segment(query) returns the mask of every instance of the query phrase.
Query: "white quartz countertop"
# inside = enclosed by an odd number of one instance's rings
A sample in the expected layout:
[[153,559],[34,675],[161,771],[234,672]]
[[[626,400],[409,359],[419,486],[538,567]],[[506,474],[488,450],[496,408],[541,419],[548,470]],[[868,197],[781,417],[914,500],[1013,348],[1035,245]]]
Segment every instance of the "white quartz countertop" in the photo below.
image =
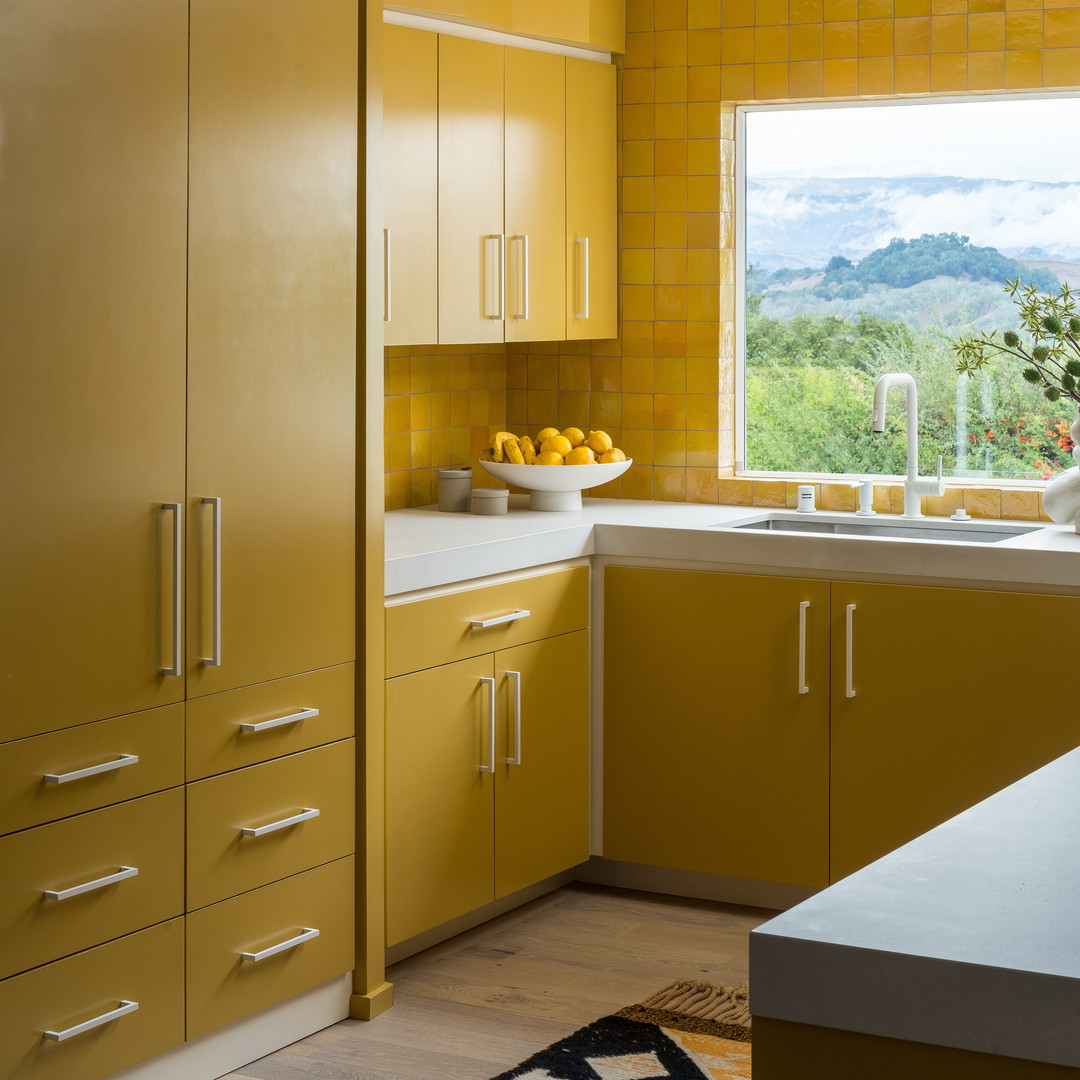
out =
[[[743,530],[713,529],[710,525],[755,520],[766,508],[585,498],[581,511],[559,513],[529,510],[527,495],[511,495],[509,512],[503,516],[443,513],[432,507],[395,511],[386,514],[386,595],[392,596],[590,555],[709,564],[729,569],[848,577],[962,581],[1025,588],[1080,589],[1080,538],[1071,527],[1040,524],[1038,531],[993,544],[946,541],[819,537]],[[890,521],[892,515],[879,515],[877,520]]]
[[1080,1068],[1080,812],[1080,749],[1062,757],[758,928],[751,936],[751,978],[754,1015]]

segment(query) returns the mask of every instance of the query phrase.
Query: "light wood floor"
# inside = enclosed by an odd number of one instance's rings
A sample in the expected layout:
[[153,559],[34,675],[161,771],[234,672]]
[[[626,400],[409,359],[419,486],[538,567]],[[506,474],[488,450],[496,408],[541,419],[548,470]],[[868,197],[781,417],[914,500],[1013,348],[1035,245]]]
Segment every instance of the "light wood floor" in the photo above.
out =
[[395,986],[395,1007],[372,1022],[347,1020],[232,1073],[230,1077],[275,1080],[486,1080],[593,1020],[640,1000],[681,977],[730,984],[748,980],[748,932],[773,914],[758,909],[573,884],[392,967],[386,976]]

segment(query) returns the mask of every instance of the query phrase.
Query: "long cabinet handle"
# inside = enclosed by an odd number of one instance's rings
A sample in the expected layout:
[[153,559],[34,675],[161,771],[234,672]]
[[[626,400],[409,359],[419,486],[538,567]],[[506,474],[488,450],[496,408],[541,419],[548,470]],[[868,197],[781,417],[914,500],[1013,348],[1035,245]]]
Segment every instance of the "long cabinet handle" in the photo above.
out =
[[580,310],[575,313],[575,318],[589,319],[590,298],[589,283],[589,237],[576,237],[575,243],[580,254],[580,262],[579,295],[581,299]]
[[43,1032],[44,1038],[57,1042],[64,1041],[72,1037],[102,1026],[121,1017],[137,1011],[140,1005],[137,1001],[122,1000],[119,1007],[72,1027],[60,1030],[47,1030]]
[[811,605],[809,601],[802,601],[799,605],[799,641],[798,664],[798,691],[800,695],[808,693],[810,689],[806,682],[806,646],[807,612]]
[[470,620],[470,625],[472,629],[483,629],[515,621],[527,617],[531,615],[531,610],[527,609],[518,609],[509,613],[502,615],[485,619],[474,619]]
[[499,320],[505,319],[505,236],[501,234],[492,234],[484,237],[485,259],[485,282],[484,317]]
[[319,715],[321,711],[317,708],[310,708],[280,717],[258,722],[243,722],[239,724],[240,730],[245,733],[257,733],[296,723]]
[[50,900],[61,901],[109,886],[118,882],[138,876],[140,870],[136,867],[121,867],[117,872],[62,890],[43,890],[42,894],[44,898]]
[[304,928],[300,934],[278,944],[257,952],[241,952],[242,959],[255,963],[259,962],[296,947],[319,936],[321,931],[316,928]]
[[183,586],[182,577],[183,555],[183,503],[162,503],[163,510],[172,513],[173,517],[172,544],[173,542],[172,611],[172,642],[171,665],[162,667],[162,674],[168,676],[182,676],[182,634]]
[[384,235],[384,322],[392,322],[392,236],[390,227],[383,229]]
[[517,282],[518,304],[513,318],[527,320],[529,316],[529,237],[527,233],[510,237],[512,241],[519,243],[520,257],[518,267]]
[[320,808],[304,808],[301,812],[260,827],[243,827],[239,830],[244,837],[259,837],[270,834],[320,816]]
[[213,514],[212,533],[212,558],[211,603],[212,615],[210,656],[201,658],[205,666],[220,666],[222,649],[222,588],[221,553],[222,499],[218,497],[205,497],[201,503],[210,506]]
[[96,765],[64,773],[44,773],[42,779],[47,783],[62,784],[114,771],[129,766],[137,764],[140,760],[138,755],[130,754],[123,754],[112,760]]
[[856,609],[856,604],[846,604],[845,629],[845,675],[846,697],[851,699],[857,695],[853,685],[853,616]]
[[488,763],[480,766],[480,773],[495,773],[495,740],[496,734],[495,729],[496,707],[496,679],[489,677],[480,677],[479,681],[487,685],[488,693],[488,720],[487,724],[488,744]]
[[522,765],[522,675],[520,671],[508,671],[504,674],[513,682],[513,754],[506,759],[508,765]]

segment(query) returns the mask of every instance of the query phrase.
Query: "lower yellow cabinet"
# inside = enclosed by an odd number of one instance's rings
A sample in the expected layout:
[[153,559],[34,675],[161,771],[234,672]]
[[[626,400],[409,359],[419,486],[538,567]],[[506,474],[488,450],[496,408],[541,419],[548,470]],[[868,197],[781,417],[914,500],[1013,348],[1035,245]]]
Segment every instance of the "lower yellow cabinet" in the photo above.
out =
[[178,918],[0,982],[0,1075],[7,1080],[99,1080],[184,1041],[184,920]]
[[187,915],[187,1038],[192,1039],[322,983],[352,969],[354,961],[354,859],[349,856]]
[[387,944],[395,944],[588,859],[588,631],[581,630],[387,680]]
[[0,838],[0,865],[5,886],[0,891],[0,938],[5,944],[0,956],[0,978],[16,973],[171,918],[183,913],[184,792],[180,787]]

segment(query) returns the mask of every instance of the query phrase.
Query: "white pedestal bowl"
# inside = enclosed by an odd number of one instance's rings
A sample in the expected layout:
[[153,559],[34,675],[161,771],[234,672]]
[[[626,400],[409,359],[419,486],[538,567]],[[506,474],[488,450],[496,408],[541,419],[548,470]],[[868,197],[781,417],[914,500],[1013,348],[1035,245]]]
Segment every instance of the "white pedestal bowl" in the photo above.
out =
[[482,461],[478,462],[487,472],[509,485],[530,490],[530,509],[542,511],[570,511],[582,509],[581,491],[602,485],[618,477],[632,465],[631,459],[623,462],[604,464],[548,466],[544,465],[522,465]]

